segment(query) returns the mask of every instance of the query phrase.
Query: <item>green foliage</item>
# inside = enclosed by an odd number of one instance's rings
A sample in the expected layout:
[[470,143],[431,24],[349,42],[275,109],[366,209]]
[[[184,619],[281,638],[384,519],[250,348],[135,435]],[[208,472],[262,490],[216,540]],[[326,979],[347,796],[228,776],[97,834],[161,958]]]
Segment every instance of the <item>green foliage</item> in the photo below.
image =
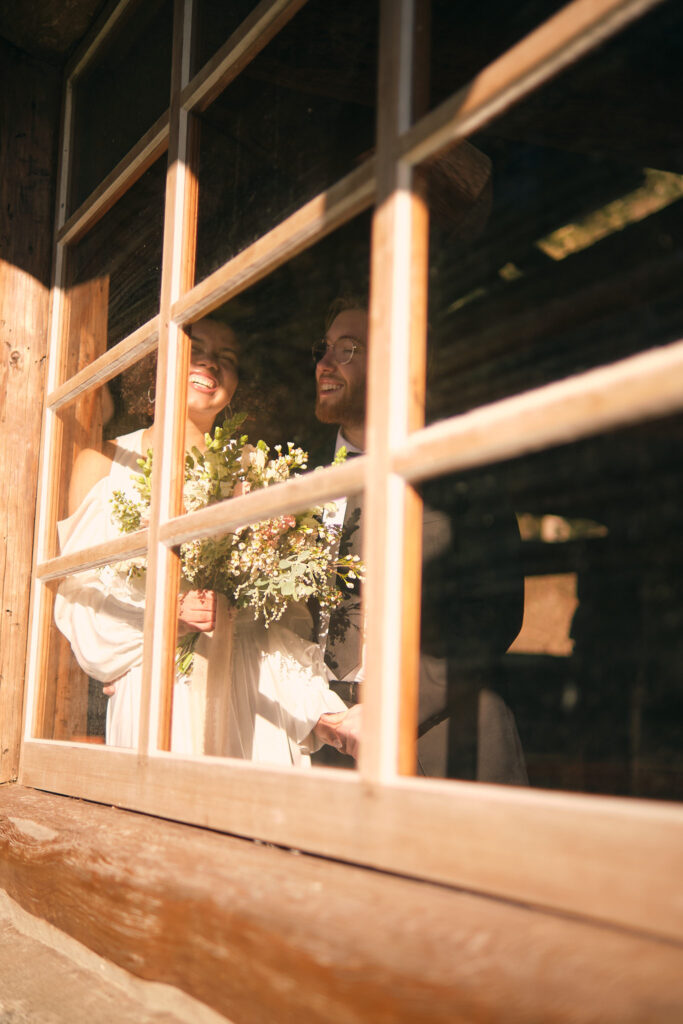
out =
[[[329,506],[316,506],[296,515],[287,514],[239,528],[221,536],[192,541],[181,545],[180,552],[183,582],[189,589],[212,590],[226,595],[234,606],[249,610],[267,626],[280,618],[290,603],[315,597],[323,610],[338,607],[343,598],[342,587],[351,589],[364,572],[358,556],[339,556],[339,527],[325,522]],[[212,436],[207,434],[204,453],[195,447],[185,457],[184,502],[187,512],[285,480],[307,468],[307,453],[288,442],[285,452],[278,444],[273,452],[262,439],[255,446],[248,443],[247,435],[234,436],[245,420],[240,413],[216,428]],[[112,499],[112,517],[122,533],[139,529],[147,520],[151,498],[152,452],[148,451],[145,459],[139,460],[141,474],[132,478],[138,497],[131,499],[119,490]],[[178,648],[179,671],[188,673],[197,633],[183,637]],[[122,564],[129,577],[145,571],[138,560]],[[335,457],[336,465],[345,459],[344,450]]]

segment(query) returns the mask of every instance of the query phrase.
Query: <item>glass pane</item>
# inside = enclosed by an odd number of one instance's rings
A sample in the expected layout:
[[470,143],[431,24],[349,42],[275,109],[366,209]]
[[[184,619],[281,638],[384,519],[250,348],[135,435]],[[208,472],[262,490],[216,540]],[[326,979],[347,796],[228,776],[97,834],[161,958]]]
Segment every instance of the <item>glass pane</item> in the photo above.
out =
[[635,426],[506,463],[432,481],[420,488],[425,503],[419,756],[421,770],[431,775],[521,784],[545,788],[677,800],[683,797],[683,707],[679,674],[683,628],[682,548],[679,525],[682,493],[683,416]]
[[173,0],[152,0],[144,3],[132,3],[76,83],[74,91],[74,143],[71,162],[71,195],[68,212],[75,210],[164,112],[169,107],[173,14]]
[[375,5],[357,0],[342,6],[311,0],[199,118],[199,212],[196,279],[202,278],[307,201],[352,170],[368,154],[374,144],[377,18]]
[[[266,762],[307,766],[320,741],[309,734],[324,714],[347,715],[344,700],[329,686],[323,659],[346,629],[360,637],[358,623],[348,626],[345,602],[330,620],[339,583],[334,569],[358,568],[352,549],[339,551],[341,522],[331,518],[331,509],[295,510],[293,514],[249,526],[217,540],[182,547],[183,589],[191,592],[179,626],[186,633],[199,633],[196,658],[190,677],[175,684],[173,732],[176,749],[219,754]],[[362,215],[188,329],[192,342],[187,401],[186,446],[197,445],[186,471],[185,505],[189,509],[263,487],[333,460],[337,426],[327,417],[316,419],[315,367],[311,347],[325,335],[327,314],[332,301],[355,292],[367,295],[370,217]],[[203,436],[227,416],[240,417],[229,432],[207,454]],[[204,626],[214,626],[214,600],[194,591],[215,591],[218,610],[212,637],[206,636]],[[330,740],[338,741],[326,718],[319,730]],[[232,620],[227,607],[237,608]],[[347,579],[355,586],[357,573]]]
[[[137,723],[144,606],[144,579],[136,562],[119,562],[70,576],[56,586],[53,625],[50,633],[43,735],[57,739],[92,737],[104,743],[106,716],[110,743],[131,747],[135,741],[134,733],[116,728],[116,717],[124,706]],[[146,449],[153,415],[156,359],[153,353],[95,391],[88,392],[61,413],[62,435],[58,501],[58,534],[54,553],[66,554],[118,538],[128,503],[138,492],[134,481],[141,471],[137,461]],[[109,701],[103,690],[112,685]]]
[[[270,445],[291,441],[310,452],[312,465],[329,462],[333,451],[336,428],[333,422],[316,420],[314,375],[311,348],[324,335],[326,315],[336,299],[365,303],[368,290],[370,215],[364,214],[290,261],[210,315],[208,330],[215,332],[216,326],[234,335],[239,361],[237,380],[226,381],[224,385],[231,394],[230,409],[247,415],[242,429],[254,441],[262,439]],[[217,415],[226,404],[227,394],[215,396],[213,388],[203,389],[198,382],[191,390],[196,417],[211,426],[211,412]],[[210,347],[212,339],[197,338],[198,357],[202,348]],[[198,321],[190,330],[191,335],[205,334]],[[208,419],[200,412],[199,405],[203,400]]]
[[256,6],[256,0],[233,0],[228,4],[223,0],[195,0],[195,42],[193,49],[192,73],[195,74],[216,52]]
[[[104,683],[88,674],[93,669],[87,664],[85,672],[75,657],[70,643],[55,624],[55,612],[60,623],[65,626],[65,601],[63,595],[66,585],[66,580],[60,584],[50,584],[46,589],[48,605],[51,610],[47,654],[48,659],[35,734],[37,738],[105,744],[107,698],[103,691]],[[80,588],[84,573],[69,580],[71,588]],[[72,636],[74,630],[66,626]]]
[[[521,40],[565,5],[567,0],[527,0],[516,4],[499,3],[473,5],[465,0],[433,0],[418,5],[417,31],[429,41],[428,51],[431,57],[429,75],[418,75],[424,95],[425,77],[430,79],[423,104],[433,107],[464,86],[489,64]],[[424,111],[416,110],[417,117]]]
[[177,675],[173,693],[172,749],[177,752],[231,757],[261,763],[308,768],[322,746],[341,742],[335,728],[347,715],[347,706],[330,680],[318,629],[335,585],[334,571],[338,534],[322,521],[326,511],[320,507],[255,523],[221,536],[180,546],[184,578],[180,596],[177,647]]
[[550,83],[465,144],[443,155],[428,168],[431,217],[429,297],[429,376],[427,419],[433,421],[673,341],[683,331],[683,305],[680,300],[683,226],[683,142],[678,124],[683,82],[677,44],[682,25],[680,6],[665,4],[587,59]]
[[68,255],[68,340],[66,376],[71,376],[158,313],[160,292],[166,158],[156,162],[81,241],[70,247]]

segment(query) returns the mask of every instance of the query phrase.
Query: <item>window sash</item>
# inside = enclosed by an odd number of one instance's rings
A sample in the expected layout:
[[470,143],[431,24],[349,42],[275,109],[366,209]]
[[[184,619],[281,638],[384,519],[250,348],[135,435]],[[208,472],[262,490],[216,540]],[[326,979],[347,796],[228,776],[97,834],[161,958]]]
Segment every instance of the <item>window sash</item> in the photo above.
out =
[[[63,216],[69,160],[71,83],[65,91],[65,141],[60,173],[45,426],[42,441],[22,783],[177,819],[401,873],[591,917],[677,939],[683,938],[683,908],[672,898],[683,846],[683,811],[674,805],[405,777],[401,742],[413,727],[401,710],[410,700],[405,652],[394,651],[395,624],[410,615],[399,599],[412,568],[402,553],[413,482],[438,473],[478,465],[683,408],[683,341],[423,428],[407,386],[422,357],[425,340],[419,325],[424,294],[403,286],[423,272],[427,255],[420,245],[420,193],[411,168],[477,128],[662,0],[576,0],[479,74],[471,85],[411,125],[408,33],[413,0],[384,1],[380,58],[384,103],[376,155],[196,285],[192,284],[194,178],[186,163],[190,112],[206,105],[301,5],[301,0],[265,0],[200,72],[189,81],[190,0],[177,0],[172,96],[165,113],[65,224]],[[368,641],[372,684],[366,688],[366,740],[359,771],[300,773],[214,758],[186,758],[156,750],[168,743],[168,723],[158,709],[168,704],[173,668],[172,634],[178,564],[170,548],[185,538],[329,497],[364,484],[370,511],[386,511],[380,535],[370,537],[368,613],[377,628]],[[377,200],[371,308],[374,358],[369,373],[369,442],[367,458],[189,515],[182,515],[179,486],[184,442],[172,413],[182,392],[188,345],[182,327],[206,314]],[[139,750],[125,751],[31,738],[48,626],[43,582],[112,558],[112,549],[91,548],[67,559],[45,559],[45,543],[55,519],[54,453],[58,442],[54,412],[111,377],[157,344],[159,351],[160,436],[153,513],[148,530],[122,538],[120,554],[142,553],[148,543],[150,600],[145,622],[144,710]],[[61,379],[64,247],[83,235],[166,148],[169,152],[160,314],[67,382]],[[121,0],[70,72],[78,75],[126,4]]]

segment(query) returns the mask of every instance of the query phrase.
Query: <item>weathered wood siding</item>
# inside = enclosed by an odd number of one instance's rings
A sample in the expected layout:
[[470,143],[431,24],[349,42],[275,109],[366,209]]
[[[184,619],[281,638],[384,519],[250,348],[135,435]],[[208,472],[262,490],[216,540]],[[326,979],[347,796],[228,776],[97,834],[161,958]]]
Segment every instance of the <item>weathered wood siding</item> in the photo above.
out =
[[27,632],[37,470],[46,350],[57,129],[59,121],[60,70],[34,60],[0,39],[0,586],[3,600],[0,609],[0,782],[15,778],[17,774]]

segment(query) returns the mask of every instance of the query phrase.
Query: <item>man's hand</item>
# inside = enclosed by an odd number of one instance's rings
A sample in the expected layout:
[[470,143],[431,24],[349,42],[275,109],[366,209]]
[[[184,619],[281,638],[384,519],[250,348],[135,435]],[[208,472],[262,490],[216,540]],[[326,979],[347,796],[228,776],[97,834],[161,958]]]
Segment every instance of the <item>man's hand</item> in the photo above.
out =
[[209,632],[214,628],[216,613],[216,593],[208,590],[191,590],[180,594],[178,601],[178,637],[191,632]]
[[358,704],[353,706],[344,712],[328,713],[321,716],[314,730],[315,734],[324,742],[336,748],[342,753],[347,754],[357,759],[359,753],[362,722],[362,705]]

